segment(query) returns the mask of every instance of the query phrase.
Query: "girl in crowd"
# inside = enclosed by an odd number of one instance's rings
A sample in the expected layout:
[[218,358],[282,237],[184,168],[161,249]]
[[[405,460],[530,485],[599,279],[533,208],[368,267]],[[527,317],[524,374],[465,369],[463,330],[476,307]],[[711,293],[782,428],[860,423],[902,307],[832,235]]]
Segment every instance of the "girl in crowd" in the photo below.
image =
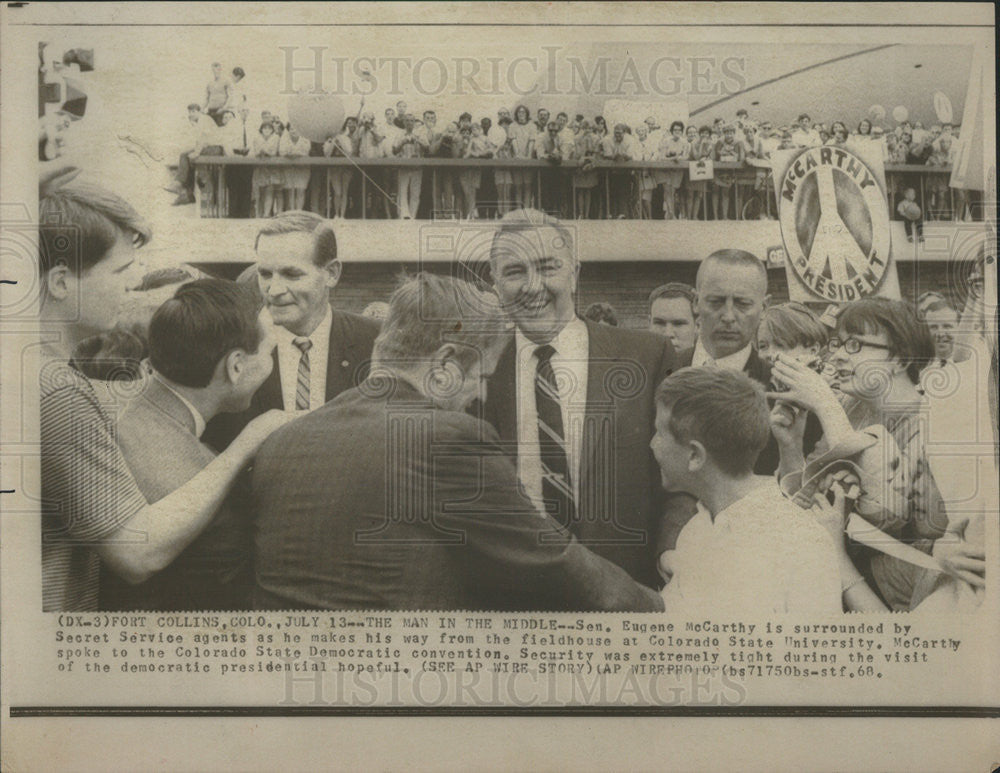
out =
[[[651,202],[654,185],[654,178],[650,169],[641,169],[636,172],[636,189],[638,210],[640,219],[647,220],[651,218]],[[638,125],[635,130],[636,146],[634,161],[650,161],[656,159],[658,155],[658,149],[651,146],[649,139],[648,128],[644,123]]]
[[[707,195],[709,180],[689,180],[690,196],[688,204],[688,219],[693,220],[699,215],[703,200],[705,203],[705,215],[703,219],[707,219],[708,213],[708,203],[709,199]],[[692,144],[689,159],[694,162],[713,158],[714,152],[714,144],[711,139],[711,128],[704,124],[698,131],[698,141]],[[713,207],[713,219],[715,214]]]
[[[327,178],[330,194],[327,210],[327,217],[345,218],[349,197],[349,189],[356,171],[350,166],[337,166],[328,168]],[[334,138],[328,138],[324,145],[324,155],[328,157],[350,157],[358,155],[358,119],[352,116],[345,119],[340,133]]]
[[[281,187],[285,181],[280,169],[272,165],[254,166],[252,184],[257,218],[264,218],[280,212]],[[260,125],[258,136],[253,140],[252,156],[259,158],[272,158],[277,156],[279,151],[279,139],[274,130],[273,122],[265,122]]]
[[848,141],[848,130],[846,126],[843,122],[837,121],[832,124],[832,132],[830,137],[825,144],[834,146],[845,147]]
[[[518,105],[514,112],[514,121],[508,128],[509,135],[514,158],[527,159],[532,157],[534,147],[535,127],[530,121],[530,111],[523,105]],[[533,174],[531,169],[512,169],[513,197],[520,207],[529,208],[534,207],[533,186]]]
[[[481,184],[482,171],[479,167],[470,169],[463,169],[460,173],[460,180],[464,202],[464,216],[469,219],[478,218],[477,203],[477,191]],[[463,154],[464,158],[471,159],[492,157],[492,151],[483,133],[481,125],[474,122],[471,126],[471,132]]]
[[678,169],[661,172],[656,181],[663,183],[663,207],[665,219],[673,219],[679,215],[678,208],[679,190],[684,177],[684,171],[680,166],[681,162],[686,162],[691,152],[691,148],[684,136],[684,123],[678,120],[671,123],[669,135],[664,137],[658,150],[658,158],[678,165]]
[[583,165],[574,172],[572,183],[576,200],[576,213],[577,219],[585,219],[590,217],[592,198],[592,193],[598,182],[598,172],[590,166],[600,154],[600,139],[589,122],[583,121],[573,149],[574,160],[580,161]]
[[[934,343],[928,330],[907,303],[876,298],[854,302],[843,309],[838,318],[836,335],[829,342],[829,363],[835,371],[833,386],[843,395],[841,413],[836,413],[827,383],[813,371],[789,358],[778,357],[773,373],[790,387],[780,396],[823,415],[824,430],[839,425],[841,434],[834,438],[848,437],[851,429],[881,426],[897,445],[899,463],[894,465],[891,458],[887,470],[892,473],[881,485],[883,511],[861,515],[884,532],[937,559],[946,573],[969,582],[969,566],[977,566],[979,548],[950,539],[939,542],[950,524],[929,464],[924,414],[927,405],[919,387],[921,370],[935,358]],[[899,558],[866,548],[858,550],[856,558],[863,572],[871,577],[879,593],[892,610],[901,611],[915,608],[931,589],[924,570]],[[833,447],[839,440],[826,437],[827,444]]]
[[[494,181],[497,189],[498,203],[498,215],[501,217],[512,208],[511,195],[514,180],[512,169],[496,167],[494,171]],[[512,122],[508,116],[504,115],[498,121],[497,143],[494,149],[495,157],[499,159],[508,159],[513,158],[512,142],[509,132]]]
[[608,136],[609,132],[606,122],[603,116],[597,114],[594,121],[597,132],[602,139]]
[[[952,215],[950,196],[950,172],[935,172],[928,175],[927,186],[931,195],[931,214],[937,219],[950,219]],[[931,145],[932,151],[926,163],[932,167],[950,167],[954,159],[954,145],[949,135],[941,135]]]
[[[736,181],[736,170],[716,170],[715,175],[713,192],[715,215],[722,220],[728,219],[730,198],[732,189]],[[736,140],[736,127],[732,125],[726,125],[723,129],[723,139],[716,144],[714,158],[716,162],[742,164],[745,157],[744,144]]]
[[678,207],[681,218],[688,218],[691,198],[692,194],[687,163],[690,159],[691,155],[691,151],[698,141],[699,137],[698,132],[698,127],[693,124],[689,124],[686,129],[685,134],[685,139],[689,147],[688,155],[684,158],[679,160],[683,168],[682,177],[682,184],[679,193]]
[[[283,169],[283,192],[285,209],[300,210],[305,208],[306,190],[309,182],[311,169],[307,166],[290,166]],[[298,133],[290,123],[286,132],[279,140],[279,155],[288,158],[298,158],[308,156],[312,145],[309,140]]]

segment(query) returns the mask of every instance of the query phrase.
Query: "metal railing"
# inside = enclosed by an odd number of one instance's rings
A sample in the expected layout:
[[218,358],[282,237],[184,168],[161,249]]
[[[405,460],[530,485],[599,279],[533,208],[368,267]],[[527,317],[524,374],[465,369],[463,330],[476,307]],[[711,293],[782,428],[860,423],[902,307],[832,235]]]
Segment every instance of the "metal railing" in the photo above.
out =
[[[226,171],[231,167],[255,167],[351,169],[360,172],[360,220],[370,217],[368,201],[369,186],[376,185],[366,170],[428,169],[431,173],[432,217],[450,216],[438,208],[441,174],[466,170],[530,170],[534,172],[534,191],[537,203],[555,198],[561,216],[577,218],[577,202],[572,183],[575,173],[592,170],[600,174],[603,200],[599,202],[600,211],[606,214],[612,211],[612,191],[614,176],[623,172],[660,171],[688,172],[689,161],[617,161],[596,159],[587,163],[577,160],[563,160],[559,164],[539,159],[507,158],[459,159],[431,157],[418,158],[298,157],[199,156],[193,160],[200,177],[208,183],[200,194],[198,210],[201,217],[229,217],[229,194]],[[751,209],[762,217],[774,218],[776,210],[769,163],[754,158],[744,163],[713,162],[715,172],[737,172],[731,188],[734,197],[733,220],[743,219],[746,214],[745,200],[758,198],[761,206]],[[940,182],[931,190],[930,178],[950,176],[951,168],[919,165],[885,165],[890,217],[895,218],[895,205],[903,187],[915,187],[925,220],[932,194],[941,188]],[[948,203],[941,211],[956,213],[956,206],[964,206],[964,198],[948,187]],[[499,202],[479,200],[477,206],[495,208]],[[381,189],[381,193],[395,201],[395,190]],[[638,195],[633,184],[627,195],[638,201]],[[636,209],[630,206],[628,217],[636,217]],[[768,172],[765,178],[758,172]]]

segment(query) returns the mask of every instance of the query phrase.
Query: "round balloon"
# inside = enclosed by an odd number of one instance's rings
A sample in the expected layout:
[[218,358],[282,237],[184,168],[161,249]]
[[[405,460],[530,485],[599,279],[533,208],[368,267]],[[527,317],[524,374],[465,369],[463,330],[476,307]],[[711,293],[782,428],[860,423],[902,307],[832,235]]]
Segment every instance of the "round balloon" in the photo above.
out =
[[878,103],[869,107],[868,114],[872,121],[877,123],[883,121],[886,115],[886,111],[884,107]]
[[342,101],[337,96],[326,94],[317,95],[299,94],[288,98],[288,120],[300,134],[313,142],[322,143],[331,135],[335,136],[340,133],[345,117],[345,109]]
[[901,209],[902,213],[908,220],[915,221],[920,219],[922,213],[919,205],[915,201],[904,200],[901,204]]
[[933,93],[933,103],[936,116],[941,123],[952,123],[953,119],[953,114],[951,102],[947,95],[939,90]]
[[894,119],[898,123],[902,123],[908,119],[908,109],[903,106],[896,106],[893,110],[892,115]]

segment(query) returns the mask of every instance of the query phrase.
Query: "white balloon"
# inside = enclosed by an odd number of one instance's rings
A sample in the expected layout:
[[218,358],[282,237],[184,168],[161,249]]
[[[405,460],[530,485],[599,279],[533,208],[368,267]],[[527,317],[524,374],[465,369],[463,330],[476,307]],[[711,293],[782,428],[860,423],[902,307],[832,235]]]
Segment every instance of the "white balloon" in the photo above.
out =
[[897,106],[892,110],[892,115],[894,119],[897,123],[901,123],[907,120],[909,115],[908,110],[905,106]]
[[345,116],[345,108],[342,101],[336,96],[326,94],[320,95],[299,94],[288,98],[288,120],[300,134],[313,142],[321,143],[330,135],[338,135],[341,131]]
[[942,123],[951,123],[953,120],[953,113],[951,101],[942,91],[938,90],[933,93],[933,101],[935,113],[938,119]]

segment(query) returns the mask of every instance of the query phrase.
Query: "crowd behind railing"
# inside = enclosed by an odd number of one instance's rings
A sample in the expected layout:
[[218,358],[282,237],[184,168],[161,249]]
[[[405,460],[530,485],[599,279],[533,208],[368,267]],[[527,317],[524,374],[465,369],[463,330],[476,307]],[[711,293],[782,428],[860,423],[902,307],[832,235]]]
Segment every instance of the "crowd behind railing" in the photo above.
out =
[[172,187],[178,205],[194,203],[197,186],[203,215],[264,218],[291,209],[306,209],[331,218],[496,218],[517,207],[537,207],[563,218],[683,219],[696,220],[772,219],[777,213],[769,160],[775,150],[829,145],[861,152],[875,148],[884,161],[890,211],[919,239],[923,220],[962,220],[975,218],[968,191],[949,187],[951,165],[959,144],[959,127],[943,122],[926,127],[919,121],[902,121],[890,130],[864,117],[852,130],[844,121],[816,122],[806,113],[787,126],[753,118],[742,108],[731,121],[719,116],[705,123],[676,121],[662,127],[653,115],[632,126],[620,122],[609,126],[604,117],[537,109],[534,117],[526,105],[498,109],[495,119],[464,112],[451,122],[429,109],[417,114],[402,100],[378,117],[364,105],[319,143],[301,135],[300,128],[269,110],[251,111],[242,88],[243,71],[236,67],[227,88],[208,86],[205,103],[188,105],[188,133]]

